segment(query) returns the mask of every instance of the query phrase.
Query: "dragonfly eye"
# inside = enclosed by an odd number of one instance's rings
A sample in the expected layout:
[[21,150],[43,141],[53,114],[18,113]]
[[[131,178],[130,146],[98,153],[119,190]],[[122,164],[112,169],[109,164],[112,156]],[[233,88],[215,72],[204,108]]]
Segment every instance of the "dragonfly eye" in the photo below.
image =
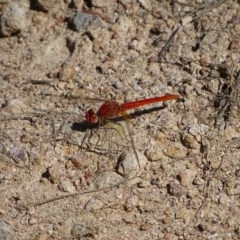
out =
[[98,122],[98,118],[97,114],[92,110],[94,109],[89,109],[91,110],[88,110],[85,117],[88,124],[89,123],[93,123],[91,124],[96,123]]

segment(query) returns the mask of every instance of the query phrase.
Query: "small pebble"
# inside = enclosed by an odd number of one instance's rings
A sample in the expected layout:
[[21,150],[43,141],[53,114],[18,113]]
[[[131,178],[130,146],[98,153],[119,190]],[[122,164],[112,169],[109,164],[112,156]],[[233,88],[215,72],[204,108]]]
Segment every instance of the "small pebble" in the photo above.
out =
[[202,203],[201,199],[198,198],[194,198],[190,200],[189,203],[189,207],[191,207],[193,209],[199,209],[201,207]]
[[135,176],[139,173],[140,173],[142,169],[146,166],[147,162],[147,158],[142,153],[138,152],[137,151],[138,160],[134,152],[130,152],[124,153],[122,154],[119,159],[118,162],[117,170],[119,174],[123,175],[125,177],[130,178]]
[[112,27],[112,31],[118,34],[118,36],[122,36],[123,37],[127,35],[128,31],[131,31],[133,27],[134,30],[134,24],[130,18],[126,16],[120,16],[117,21]]
[[4,113],[13,114],[19,114],[27,110],[28,108],[27,104],[26,103],[23,99],[17,98],[13,98],[15,99],[11,99],[7,101],[5,105],[2,109],[3,114]]
[[12,227],[4,221],[1,218],[0,221],[0,239],[9,240],[15,239],[15,232],[14,232]]
[[134,40],[131,40],[128,46],[129,49],[133,50],[137,50],[138,44],[138,43],[137,39],[132,39]]
[[146,9],[151,10],[152,5],[151,1],[145,0],[139,0],[139,3]]
[[219,203],[225,206],[227,206],[230,201],[230,199],[226,194],[222,193],[219,198]]
[[196,141],[195,137],[190,134],[185,134],[182,136],[182,140],[184,141],[182,141],[184,145],[185,146],[191,149],[200,150],[200,144]]
[[79,159],[72,159],[71,162],[73,166],[77,169],[82,170],[84,167],[82,163]]
[[0,31],[1,35],[5,37],[11,36],[17,34],[23,30],[25,29],[26,21],[26,9],[21,5],[23,4],[16,2],[18,1],[10,1],[10,3],[6,6],[1,14]]
[[169,157],[174,158],[182,158],[186,157],[187,153],[187,150],[182,146],[183,145],[177,142],[171,143],[166,150],[165,154]]
[[157,176],[157,178],[152,178],[150,182],[152,186],[153,185],[159,185],[160,180]]
[[148,67],[148,71],[151,75],[152,76],[160,76],[161,73],[160,70],[158,63],[151,62],[153,63],[150,63]]
[[77,12],[74,17],[70,20],[69,25],[70,28],[78,32],[84,32],[89,29],[90,26],[92,25],[96,25],[96,26],[100,24],[100,22],[101,22],[99,17],[89,14],[81,12]]
[[123,219],[126,223],[131,224],[135,223],[136,219],[136,215],[133,211],[132,213],[130,213],[123,218]]
[[60,189],[64,191],[64,192],[68,192],[71,193],[75,192],[76,189],[75,188],[70,180],[66,179],[67,180],[61,180],[60,182],[60,186],[59,184]]
[[173,212],[172,208],[168,207],[167,206],[163,212],[165,215],[170,216]]
[[26,148],[24,148],[20,146],[15,146],[11,148],[8,153],[11,158],[13,158],[14,162],[18,164],[23,161],[26,161],[27,159],[27,153],[25,149]]
[[99,8],[105,8],[109,7],[110,3],[110,2],[103,0],[93,0],[91,1],[93,6]]
[[149,231],[151,227],[151,224],[149,223],[145,223],[141,225],[139,229],[142,231]]
[[106,187],[117,185],[119,183],[123,181],[123,179],[120,175],[115,172],[111,172],[110,171],[106,172],[103,172],[99,174],[95,180],[95,187],[99,189]]
[[185,190],[180,184],[174,182],[170,182],[167,186],[169,194],[170,194],[176,197],[180,197],[187,192]]
[[186,222],[184,223],[188,223],[190,220],[190,211],[188,209],[184,208],[180,210],[176,213],[176,219],[182,219]]
[[144,153],[144,154],[150,162],[151,161],[158,161],[167,157],[163,154],[163,152],[161,148],[160,149],[158,145],[155,145],[151,147],[146,149]]
[[194,179],[197,174],[197,171],[191,170],[192,169],[188,169],[184,171],[179,174],[180,180],[182,186],[189,187],[192,183]]
[[141,188],[146,188],[150,186],[152,184],[148,181],[144,180],[140,180],[138,183],[138,187]]
[[202,138],[203,135],[207,133],[205,132],[207,132],[209,127],[207,125],[201,124],[194,124],[188,127],[190,128],[188,130],[189,134],[190,134],[195,137],[195,139],[199,142],[201,142]]
[[[211,92],[216,94],[218,91],[220,83],[217,81],[215,80],[217,79],[213,79],[209,81],[208,81],[205,86],[210,92],[211,90]],[[220,76],[219,77],[220,79]]]
[[68,65],[64,65],[61,70],[60,73],[60,80],[66,82],[67,82],[74,79],[75,78],[77,73],[74,67]]
[[[236,39],[233,39],[230,46],[232,50],[236,50],[240,48],[240,40],[238,38],[234,38]],[[240,30],[240,24],[237,25],[239,25],[238,27]]]
[[200,192],[199,194],[199,189],[195,187],[190,187],[188,190],[188,196],[191,200],[191,198],[195,198],[195,197],[199,196]]
[[134,210],[138,203],[138,201],[139,201],[137,196],[134,195],[129,198],[127,200],[124,205],[124,209],[128,212],[130,212]]
[[85,206],[85,210],[90,211],[100,209],[102,208],[104,204],[98,199],[97,198],[93,198],[89,200]]
[[205,180],[198,176],[198,177],[195,178],[193,182],[194,184],[200,186],[200,185],[204,185],[205,184]]
[[31,207],[33,206],[29,207],[28,212],[30,215],[31,215],[35,214],[35,207]]
[[34,240],[49,240],[50,238],[50,237],[47,233],[43,232],[45,233],[41,233],[34,238]]
[[58,232],[62,235],[66,237],[68,236],[70,239],[71,233],[72,228],[71,223],[67,222],[58,228]]
[[32,225],[36,224],[38,221],[36,218],[30,218],[29,220],[29,224]]
[[48,167],[48,171],[47,171],[43,174],[47,176],[45,178],[49,179],[52,183],[56,183],[64,174],[63,169],[59,167],[59,165],[57,164],[52,165],[49,169]]
[[68,160],[70,161],[67,161],[66,166],[65,164],[66,169],[70,169],[75,165],[71,162],[73,161]]

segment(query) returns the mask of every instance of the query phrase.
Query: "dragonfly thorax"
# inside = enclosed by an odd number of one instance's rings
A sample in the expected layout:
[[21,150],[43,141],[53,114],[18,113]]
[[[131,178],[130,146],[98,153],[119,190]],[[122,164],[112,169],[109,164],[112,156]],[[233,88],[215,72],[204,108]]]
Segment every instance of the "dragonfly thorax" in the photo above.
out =
[[91,110],[88,110],[85,116],[86,122],[89,123],[94,124],[98,122],[99,120],[98,116],[97,115],[93,110],[94,109],[89,109]]

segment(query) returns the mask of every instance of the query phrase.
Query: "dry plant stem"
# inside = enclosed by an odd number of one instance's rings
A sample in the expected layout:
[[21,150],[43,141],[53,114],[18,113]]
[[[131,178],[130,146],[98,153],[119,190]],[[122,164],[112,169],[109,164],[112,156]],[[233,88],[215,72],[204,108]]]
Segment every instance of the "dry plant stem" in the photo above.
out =
[[160,62],[160,59],[164,54],[177,33],[186,25],[191,22],[199,18],[211,10],[218,7],[228,1],[229,0],[223,0],[219,1],[215,2],[217,3],[210,4],[203,9],[199,9],[199,10],[193,12],[179,20],[178,24],[175,26],[173,31],[169,37],[165,44],[161,50],[158,55],[158,59]]
[[214,2],[216,3],[208,4],[210,5],[203,7],[201,10],[201,8],[198,10],[197,10],[187,16],[191,16],[189,15],[193,16],[192,19],[192,21],[197,19],[204,15],[205,14],[213,9],[218,7],[228,1],[229,0],[222,0],[218,1]]
[[160,52],[158,56],[159,61],[162,56],[163,56],[170,44],[173,40],[175,36],[178,32],[180,28],[180,26],[177,26],[173,31],[172,33],[163,47]]
[[129,179],[124,180],[114,185],[107,187],[99,189],[95,189],[87,191],[81,192],[77,192],[60,196],[58,197],[53,198],[43,201],[35,203],[30,203],[26,205],[21,206],[26,209],[33,206],[34,207],[50,203],[56,201],[71,197],[77,196],[80,195],[84,195],[92,193],[100,192],[110,190],[113,188],[118,187],[132,180],[137,178],[139,176],[135,176]]
[[129,136],[131,143],[134,153],[134,154],[136,158],[138,163],[139,170],[140,172],[141,168],[139,158],[135,147],[133,139],[130,133],[130,129],[127,121],[125,121],[126,127],[128,131]]
[[[211,171],[213,171],[212,175],[210,175],[210,172],[207,177],[206,174],[204,174],[205,176],[202,177],[205,177],[206,176],[207,178],[207,182],[203,189],[204,193],[205,196],[204,201],[196,212],[195,215],[196,216],[200,213],[201,209],[203,209],[204,206],[206,206],[208,197],[208,188],[210,185],[212,179],[214,178],[221,168],[223,164],[224,159],[227,153],[230,149],[230,144],[232,144],[232,142],[230,142],[227,147],[226,149],[227,150],[223,152],[221,156],[221,160],[217,168]],[[238,194],[232,194],[232,196],[235,195],[239,195],[240,193]]]

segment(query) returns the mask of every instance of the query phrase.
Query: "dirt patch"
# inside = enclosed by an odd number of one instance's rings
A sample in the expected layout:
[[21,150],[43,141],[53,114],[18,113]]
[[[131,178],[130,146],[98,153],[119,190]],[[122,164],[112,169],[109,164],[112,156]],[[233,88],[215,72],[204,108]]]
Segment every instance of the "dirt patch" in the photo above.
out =
[[[240,142],[239,103],[239,72],[240,46],[239,42],[240,20],[239,15],[240,9],[238,1],[188,1],[77,1],[30,1],[24,0],[0,2],[1,15],[0,42],[0,115],[0,239],[205,239],[240,239],[239,197],[240,191],[239,148]],[[133,117],[125,122],[122,116],[97,128],[86,126],[84,121],[87,110],[93,108],[98,109],[105,99],[124,102],[161,96],[167,94],[180,94],[178,99],[146,106],[132,111]]]

